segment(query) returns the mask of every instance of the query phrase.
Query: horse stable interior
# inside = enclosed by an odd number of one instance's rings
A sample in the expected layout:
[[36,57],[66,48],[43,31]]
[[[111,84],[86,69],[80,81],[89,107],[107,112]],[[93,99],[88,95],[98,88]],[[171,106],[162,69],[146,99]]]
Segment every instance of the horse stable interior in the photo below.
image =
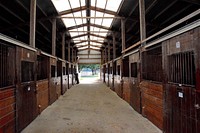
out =
[[[77,62],[80,64],[100,64],[100,81],[104,83],[122,99],[124,100],[136,111],[151,122],[164,133],[200,133],[200,0],[2,0],[0,3],[0,110],[0,132],[5,133],[20,132],[26,127],[43,111],[57,100],[60,96],[65,94],[75,83],[75,74]],[[78,55],[80,59],[76,60]]]

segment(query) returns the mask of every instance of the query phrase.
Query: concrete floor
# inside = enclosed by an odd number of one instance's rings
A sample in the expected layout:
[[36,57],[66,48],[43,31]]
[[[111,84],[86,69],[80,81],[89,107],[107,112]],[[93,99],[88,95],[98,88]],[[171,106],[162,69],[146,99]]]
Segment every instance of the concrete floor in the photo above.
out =
[[150,122],[132,109],[130,105],[121,99],[112,91],[105,85],[99,82],[93,82],[92,84],[92,79],[88,81],[81,81],[82,83],[78,85],[73,86],[65,95],[60,97],[57,101],[50,106],[37,117],[27,128],[22,131],[22,133],[161,133],[161,131],[157,128]]

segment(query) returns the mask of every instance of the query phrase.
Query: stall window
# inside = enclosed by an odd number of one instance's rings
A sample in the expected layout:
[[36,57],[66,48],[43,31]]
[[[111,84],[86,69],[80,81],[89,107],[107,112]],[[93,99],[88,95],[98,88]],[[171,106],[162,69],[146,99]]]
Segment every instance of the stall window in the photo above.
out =
[[37,59],[37,80],[47,79],[48,77],[48,73],[47,64],[48,66],[47,59],[46,58],[42,56],[38,56]]
[[137,62],[133,63],[131,63],[131,77],[135,77],[136,78],[138,73],[137,68]]
[[110,74],[112,74],[113,73],[112,68],[111,66],[110,68]]
[[69,68],[67,63],[66,68],[66,75],[70,74],[69,73],[69,69],[68,71]]
[[155,81],[162,82],[162,73],[163,75],[162,66],[162,47],[160,46],[158,47],[152,48],[148,50],[147,51],[142,53],[142,77],[143,79]]
[[52,65],[51,66],[51,77],[56,77],[55,74],[56,67]]
[[34,79],[34,63],[32,62],[22,61],[21,64],[21,81],[23,82],[27,82],[35,80]]
[[194,57],[194,53],[192,52],[183,52],[185,53],[181,53],[170,55],[168,58],[168,68],[169,72],[168,74],[169,82],[178,83],[180,84],[195,85],[195,68]]
[[62,74],[62,64],[63,63],[59,62],[57,64],[57,77],[60,77]]
[[15,75],[15,51],[14,47],[9,46],[9,45],[4,44],[0,42],[0,88],[8,86],[14,85]]
[[123,77],[129,77],[129,57],[128,59],[127,57],[123,59]]
[[113,67],[113,74],[116,75],[116,62],[114,62]]

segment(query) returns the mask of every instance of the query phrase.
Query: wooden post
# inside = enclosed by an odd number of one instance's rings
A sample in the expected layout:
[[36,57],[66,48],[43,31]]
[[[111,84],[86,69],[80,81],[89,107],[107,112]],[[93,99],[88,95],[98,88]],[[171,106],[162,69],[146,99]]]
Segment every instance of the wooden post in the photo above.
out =
[[116,57],[116,42],[115,33],[113,32],[112,36],[113,34],[113,59],[117,58]]
[[126,44],[125,39],[125,20],[123,19],[121,19],[121,31],[122,45],[122,51],[125,50],[126,46],[125,48],[125,42]]
[[[146,39],[146,29],[145,14],[145,4],[144,0],[139,0],[139,7],[140,21],[140,39],[141,41],[145,39]],[[145,43],[141,44],[144,45],[145,45]]]
[[110,52],[110,42],[108,42],[108,61],[112,60],[111,59]]
[[105,46],[105,63],[109,62],[108,61],[107,50],[107,49]]
[[36,22],[36,0],[31,0],[30,9],[30,29],[29,40],[29,44],[31,47],[35,48],[35,36]]
[[68,41],[68,62],[70,62],[70,41]]
[[72,46],[72,60],[71,60],[73,64],[74,60],[74,51]]
[[65,60],[65,33],[63,33],[62,36],[62,59]]
[[52,24],[52,55],[55,56],[56,56],[56,19],[53,19]]
[[[139,7],[140,23],[140,41],[144,40],[145,38],[146,40],[146,29],[145,14],[145,1],[143,0],[139,0]],[[138,81],[139,83],[142,79],[142,65],[145,65],[141,63],[142,61],[142,55],[143,47],[140,48],[140,53],[139,66],[140,68],[138,72]],[[143,46],[147,43],[145,42],[141,44]]]

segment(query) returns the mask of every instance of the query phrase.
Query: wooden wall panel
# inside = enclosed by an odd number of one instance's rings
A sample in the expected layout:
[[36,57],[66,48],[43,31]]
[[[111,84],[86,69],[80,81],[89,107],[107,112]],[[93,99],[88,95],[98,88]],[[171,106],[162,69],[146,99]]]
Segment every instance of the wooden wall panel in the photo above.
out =
[[49,81],[49,105],[50,105],[56,101],[57,100],[57,96],[56,83],[56,79],[58,78],[51,78]]
[[128,77],[123,77],[123,99],[130,104],[130,97],[131,93],[130,82]]
[[37,86],[36,84],[37,88],[37,102],[38,112],[40,113],[45,109],[48,107],[49,103],[49,82],[46,78],[46,80],[37,81]]
[[61,95],[61,84],[62,86],[61,81],[61,77],[57,77],[56,82],[56,89],[57,97],[58,99]]
[[114,84],[115,92],[116,92],[118,96],[122,98],[123,94],[121,80],[119,79],[121,79],[119,75],[115,75],[114,78]]
[[15,103],[16,103],[15,98],[15,88],[7,88],[9,89],[1,90],[0,91],[0,132],[5,133],[14,133],[15,131]]
[[158,128],[163,129],[163,111],[163,86],[161,84],[149,82],[150,81],[142,81],[140,84],[141,91],[142,105],[142,115],[144,116],[157,126]]
[[72,74],[69,74],[69,90],[72,86]]

